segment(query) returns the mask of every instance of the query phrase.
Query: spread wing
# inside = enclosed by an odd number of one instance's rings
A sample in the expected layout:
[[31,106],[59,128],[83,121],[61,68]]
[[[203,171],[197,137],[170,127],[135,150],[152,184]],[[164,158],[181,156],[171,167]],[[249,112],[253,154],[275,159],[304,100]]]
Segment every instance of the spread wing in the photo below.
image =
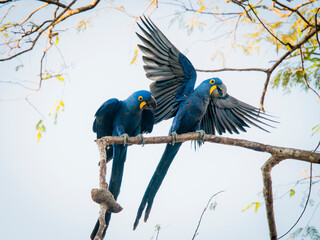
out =
[[144,109],[142,113],[141,128],[141,133],[151,133],[153,129],[154,121],[154,114],[153,110],[149,109]]
[[101,105],[101,106],[97,111],[95,115],[95,119],[93,125],[93,131],[97,134],[97,138],[100,138],[104,136],[112,136],[114,118],[119,110],[121,105],[119,100],[115,98],[112,98],[107,101]]
[[174,117],[180,104],[194,89],[196,78],[196,72],[192,64],[165,36],[155,25],[150,19],[140,19],[145,27],[138,25],[143,33],[144,37],[137,33],[138,37],[143,41],[143,45],[138,45],[141,50],[144,54],[143,58],[145,71],[148,78],[154,81],[150,86],[150,89],[157,102],[157,108],[155,112],[155,123]]
[[264,121],[273,122],[277,122],[268,118],[269,115],[263,113],[257,108],[243,102],[227,94],[224,98],[211,99],[209,105],[205,114],[201,122],[201,127],[206,133],[211,134],[215,134],[216,130],[220,135],[227,131],[232,134],[233,133],[239,133],[238,129],[239,130],[246,132],[245,127],[250,127],[250,125],[257,127],[269,133],[265,128],[261,127],[261,125],[273,127]]

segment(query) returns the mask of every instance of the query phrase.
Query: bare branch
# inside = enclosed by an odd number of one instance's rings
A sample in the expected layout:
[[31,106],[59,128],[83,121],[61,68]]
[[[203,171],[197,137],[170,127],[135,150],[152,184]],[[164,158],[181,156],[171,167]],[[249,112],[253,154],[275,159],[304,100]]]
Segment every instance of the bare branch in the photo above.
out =
[[265,202],[266,209],[269,228],[269,232],[270,238],[272,240],[277,240],[277,233],[274,214],[273,201],[272,182],[271,175],[271,171],[274,166],[278,164],[279,164],[282,159],[272,156],[265,162],[265,164],[261,167],[263,178],[263,182],[264,186],[263,191]]
[[[256,142],[239,139],[230,138],[206,134],[204,138],[204,141],[208,142],[241,147],[249,149],[256,151],[269,153],[274,156],[281,159],[294,159],[303,161],[308,162],[316,163],[320,163],[320,154],[310,151],[291,148],[287,148],[269,145],[264,144]],[[124,144],[124,138],[116,136],[107,136],[96,140],[98,144],[110,145],[115,144]],[[172,139],[171,136],[161,136],[157,137],[144,137],[144,144],[152,144],[171,143]],[[198,133],[187,133],[185,134],[177,135],[176,142],[182,142],[194,140],[202,141]],[[142,145],[141,139],[138,137],[130,137],[126,144],[133,144]]]
[[195,238],[198,234],[198,230],[200,226],[202,219],[203,216],[209,206],[210,203],[213,198],[214,197],[223,192],[225,191],[223,190],[221,191],[220,191],[212,195],[208,201],[207,204],[204,209],[201,215],[197,226],[194,234],[192,240],[196,239]]
[[265,80],[264,86],[261,97],[260,102],[260,107],[259,107],[262,112],[265,112],[264,105],[264,101],[265,97],[268,87],[271,77],[271,73],[273,72],[267,72],[267,76],[266,81]]
[[302,72],[305,82],[306,85],[308,89],[311,89],[318,97],[320,101],[320,95],[311,87],[310,86],[307,79],[307,75],[305,74],[304,63],[303,54],[301,46],[300,47],[300,54],[301,60]]
[[[268,221],[270,238],[272,240],[277,240],[277,233],[273,205],[272,181],[271,176],[271,169],[285,159],[294,159],[307,162],[320,164],[320,154],[313,151],[309,151],[297,149],[274,146],[246,140],[215,136],[208,134],[204,136],[204,141],[208,142],[241,147],[257,151],[270,153],[272,155],[261,168],[262,171],[264,188],[263,190],[265,201]],[[172,139],[171,136],[162,136],[158,137],[147,137],[142,141],[140,137],[131,137],[128,139],[126,144],[135,144],[139,145],[144,144],[150,144],[171,143]],[[118,144],[124,144],[124,139],[120,136],[107,136],[96,140],[101,149],[105,149],[105,145]],[[203,140],[198,133],[193,132],[179,135],[176,138],[176,142],[182,142],[194,140]],[[193,240],[197,234],[197,231],[206,208],[202,214],[197,228],[193,237]]]
[[49,4],[53,4],[63,8],[67,8],[67,5],[66,5],[62,3],[57,0],[39,0],[39,1],[48,3]]
[[117,203],[116,202],[113,196],[109,191],[108,189],[108,185],[106,182],[106,173],[107,169],[106,164],[107,154],[106,150],[105,145],[100,143],[101,142],[97,142],[99,151],[100,153],[100,164],[99,179],[99,183],[100,189],[92,189],[91,193],[93,201],[97,202],[100,206],[99,219],[100,225],[99,223],[99,228],[96,235],[94,239],[97,240],[102,240],[103,238],[103,233],[106,227],[105,216],[106,212],[112,212],[117,213],[121,211],[122,207]]
[[310,175],[309,190],[307,198],[303,209],[300,215],[296,221],[288,231],[284,234],[279,237],[279,239],[280,239],[288,234],[298,223],[302,217],[308,205],[310,198],[312,186],[312,163],[310,163]]

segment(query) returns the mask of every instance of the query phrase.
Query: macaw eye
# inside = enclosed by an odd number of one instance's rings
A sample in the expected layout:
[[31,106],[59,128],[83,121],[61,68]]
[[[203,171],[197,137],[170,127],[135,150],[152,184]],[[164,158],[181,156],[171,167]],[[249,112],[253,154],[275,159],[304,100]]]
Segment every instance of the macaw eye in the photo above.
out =
[[212,78],[210,81],[210,84],[214,84],[215,82],[214,78],[213,80]]
[[142,101],[144,99],[142,98],[144,97],[140,96],[139,95],[138,100]]

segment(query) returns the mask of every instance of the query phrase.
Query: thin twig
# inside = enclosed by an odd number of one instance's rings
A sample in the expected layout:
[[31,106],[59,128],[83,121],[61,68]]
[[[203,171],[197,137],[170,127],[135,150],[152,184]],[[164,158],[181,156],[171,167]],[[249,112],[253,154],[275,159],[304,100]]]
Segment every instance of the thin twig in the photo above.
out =
[[[318,13],[320,9],[320,8],[318,8],[316,13],[315,16],[315,26],[317,30],[318,28],[318,16],[317,18],[318,14]],[[320,49],[320,43],[319,39],[318,32],[316,32],[316,38]]]
[[304,44],[317,33],[320,29],[312,29],[309,33],[302,38],[296,45],[292,46],[290,50],[289,50],[281,57],[277,61],[272,67],[268,69],[267,73],[267,77],[265,82],[263,91],[260,102],[260,109],[262,109],[263,111],[264,100],[268,86],[270,81],[271,75],[276,68],[292,53],[299,48]]
[[304,62],[302,49],[300,45],[300,54],[301,60],[302,72],[305,83],[308,89],[312,90],[317,96],[319,99],[320,101],[320,95],[311,87],[310,86],[308,82],[307,76],[305,72],[304,66]]
[[[310,174],[309,189],[308,194],[303,210],[300,215],[296,221],[292,226],[286,233],[279,237],[279,239],[280,239],[288,234],[298,223],[302,217],[308,205],[310,199],[312,187],[312,177],[313,179],[312,174],[313,169],[312,167],[312,163],[310,163],[310,172],[309,176]],[[315,152],[317,150],[318,146],[312,151]]]
[[302,217],[308,205],[310,198],[312,186],[312,163],[310,163],[310,174],[311,178],[310,176],[309,190],[306,202],[305,203],[303,210],[300,215],[296,221],[289,230],[278,238],[279,239],[280,239],[288,234],[298,223]]
[[198,224],[195,231],[193,236],[192,239],[192,240],[196,239],[195,238],[198,234],[198,230],[200,226],[203,216],[207,209],[210,203],[213,198],[214,197],[223,192],[225,191],[223,190],[221,191],[220,191],[212,195],[208,201],[207,204],[202,212],[202,213],[198,222]]
[[249,6],[251,10],[254,14],[258,20],[262,25],[269,33],[272,36],[278,41],[282,44],[286,46],[290,46],[288,47],[292,48],[292,45],[289,43],[285,43],[283,42],[277,37],[269,30],[258,16],[252,7],[250,3]]
[[292,11],[290,12],[295,12],[308,26],[312,26],[311,25],[308,21],[297,9],[298,8],[291,8],[281,3],[276,0],[273,1],[273,2],[278,4],[280,6],[287,10]]

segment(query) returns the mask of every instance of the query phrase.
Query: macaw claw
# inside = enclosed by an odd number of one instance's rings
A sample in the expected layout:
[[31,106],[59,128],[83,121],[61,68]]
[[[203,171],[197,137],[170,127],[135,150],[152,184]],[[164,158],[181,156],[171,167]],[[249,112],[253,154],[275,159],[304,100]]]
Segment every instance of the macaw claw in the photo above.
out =
[[202,144],[205,140],[205,136],[206,134],[204,130],[198,130],[195,132],[199,133],[199,136],[201,139]]
[[123,146],[126,146],[129,138],[129,135],[125,133],[122,135],[120,136],[123,137],[124,137],[124,142]]
[[171,143],[173,147],[175,145],[177,137],[177,133],[175,131],[170,134],[170,135],[172,139]]
[[137,136],[141,142],[142,144],[142,148],[145,144],[145,141],[143,135],[144,134],[138,134]]

